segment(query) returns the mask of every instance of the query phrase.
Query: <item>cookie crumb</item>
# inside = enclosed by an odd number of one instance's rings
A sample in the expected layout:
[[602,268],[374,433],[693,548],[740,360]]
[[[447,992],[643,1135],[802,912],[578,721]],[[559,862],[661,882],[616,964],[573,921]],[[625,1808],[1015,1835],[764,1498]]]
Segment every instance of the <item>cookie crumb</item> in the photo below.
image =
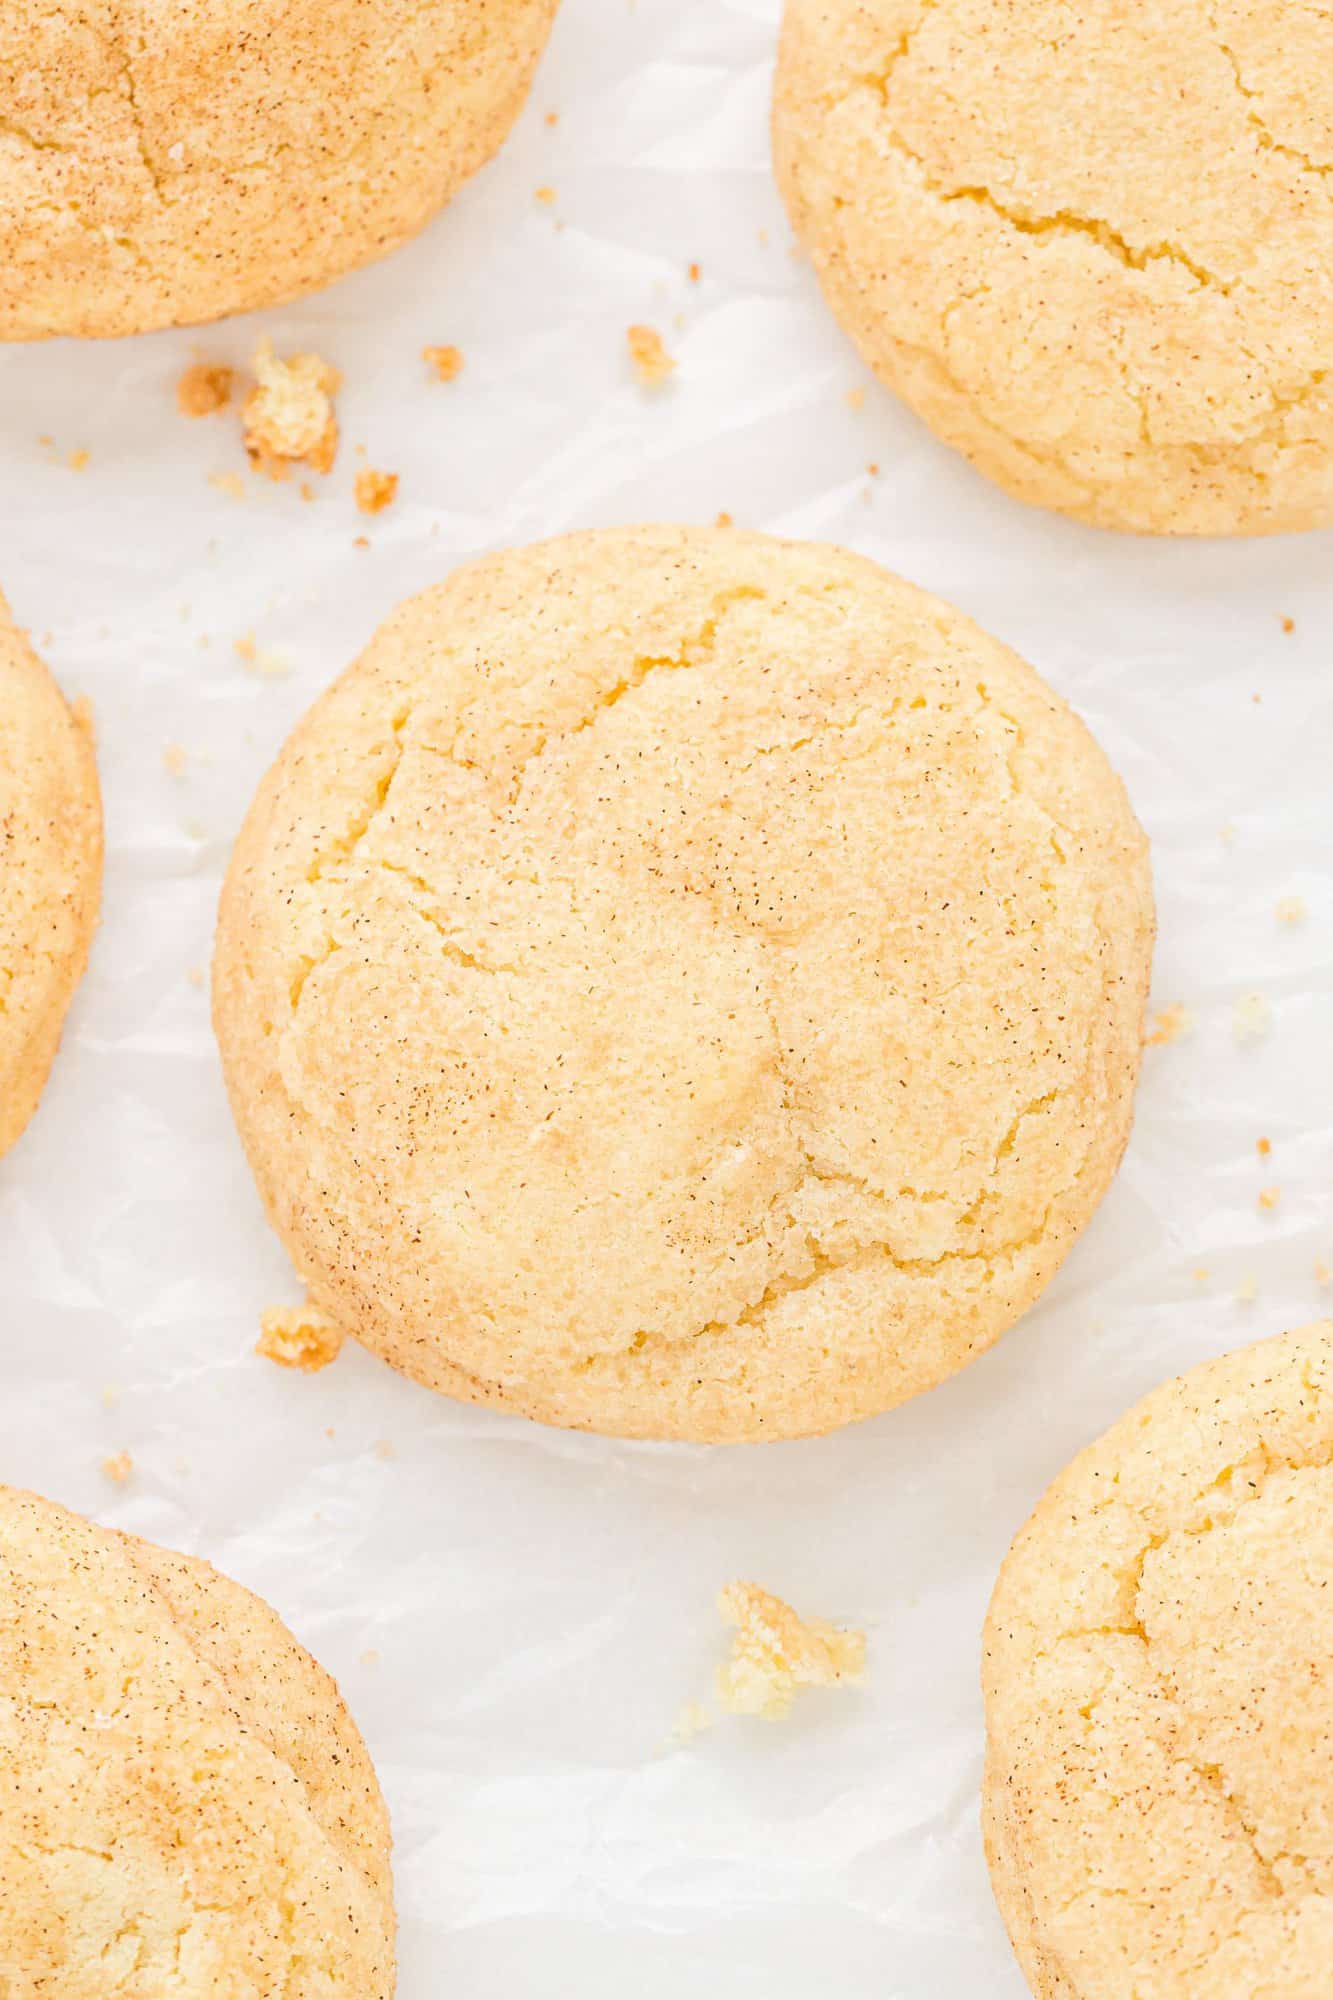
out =
[[1203,1283],[1207,1281],[1211,1275],[1209,1267],[1203,1266],[1197,1266],[1192,1270],[1191,1275],[1195,1282],[1199,1283]]
[[209,474],[209,484],[228,497],[239,501],[245,497],[245,487],[243,478],[239,474],[231,472]]
[[1145,1038],[1145,1046],[1163,1046],[1180,1041],[1191,1033],[1195,1022],[1194,1014],[1180,1002],[1170,1004],[1153,1016],[1153,1025]]
[[343,1345],[345,1336],[337,1324],[318,1308],[308,1302],[300,1307],[271,1307],[261,1314],[261,1334],[254,1351],[284,1367],[310,1372],[321,1370],[335,1360]]
[[560,116],[559,112],[555,110],[550,110],[545,115],[545,122],[548,127],[553,128],[557,126],[559,122]]
[[734,518],[728,511],[721,511],[716,515],[715,526],[720,529],[727,529],[734,526]]
[[1306,920],[1308,912],[1303,898],[1295,895],[1279,899],[1276,908],[1277,921],[1284,925],[1294,927],[1303,924]]
[[1271,1008],[1266,998],[1260,993],[1251,993],[1238,999],[1233,1010],[1233,1034],[1236,1041],[1242,1044],[1258,1041],[1267,1036],[1271,1028]]
[[855,412],[863,407],[865,400],[865,387],[858,386],[850,389],[846,392],[845,400],[848,407]]
[[553,205],[557,199],[555,190],[551,185],[543,184],[535,190],[535,198],[538,202],[548,206]]
[[260,648],[252,631],[234,640],[234,649],[247,671],[263,679],[277,679],[285,677],[291,670],[290,662],[283,654]]
[[187,762],[187,753],[184,747],[178,743],[170,743],[163,749],[163,766],[169,774],[178,778],[184,775]]
[[397,1457],[396,1448],[391,1440],[384,1438],[376,1439],[373,1449],[375,1457],[383,1462],[391,1462]]
[[333,399],[342,381],[338,370],[317,354],[301,353],[284,362],[276,354],[270,340],[263,340],[253,360],[258,383],[247,399],[243,413],[245,447],[252,466],[274,480],[286,479],[293,463],[304,462],[313,471],[326,475],[335,463],[339,434]]
[[672,1743],[684,1747],[713,1726],[714,1718],[706,1704],[698,1701],[693,1701],[683,1704],[672,1730]]
[[631,361],[640,382],[646,386],[657,386],[667,381],[678,365],[667,351],[660,335],[655,329],[646,325],[636,324],[627,329],[627,342]]
[[1235,1294],[1236,1302],[1245,1305],[1251,1304],[1257,1299],[1258,1293],[1257,1281],[1251,1273],[1243,1278]]
[[1314,1276],[1317,1284],[1322,1288],[1326,1288],[1333,1280],[1333,1269],[1323,1260],[1316,1260],[1314,1267]]
[[381,1657],[379,1650],[375,1648],[367,1648],[359,1656],[361,1665],[372,1667],[379,1664]]
[[701,280],[702,275],[701,266],[697,261],[692,261],[688,267],[688,276],[691,283],[698,284]]
[[825,1687],[860,1680],[865,1666],[865,1637],[862,1632],[843,1629],[821,1620],[804,1620],[785,1602],[753,1583],[735,1582],[721,1590],[716,1603],[723,1618],[737,1629],[731,1656],[717,1671],[717,1690],[722,1705],[729,1713],[778,1720],[788,1712],[799,1690],[808,1687]]
[[1281,630],[1288,635],[1294,632],[1295,628],[1295,622],[1293,618],[1283,615],[1280,620]]
[[1261,1158],[1266,1158],[1270,1156],[1272,1151],[1271,1141],[1266,1137],[1260,1137],[1256,1142],[1256,1151]]
[[76,472],[80,472],[86,468],[90,459],[90,452],[84,448],[74,450],[70,453],[67,462],[70,469]]
[[452,345],[426,346],[422,351],[422,357],[438,381],[445,383],[455,380],[464,368],[464,357],[460,349]]
[[1257,1205],[1260,1212],[1271,1212],[1278,1207],[1280,1199],[1280,1187],[1272,1186],[1261,1191],[1258,1197]]
[[227,406],[231,399],[234,382],[234,371],[229,365],[201,362],[188,367],[179,378],[176,387],[177,404],[182,415],[192,419],[202,418]]
[[379,471],[366,467],[357,472],[354,485],[356,505],[361,512],[368,515],[376,515],[384,511],[393,503],[398,491],[399,475]]
[[114,1485],[125,1485],[130,1479],[134,1469],[131,1454],[126,1450],[122,1450],[102,1460],[101,1469],[104,1476]]

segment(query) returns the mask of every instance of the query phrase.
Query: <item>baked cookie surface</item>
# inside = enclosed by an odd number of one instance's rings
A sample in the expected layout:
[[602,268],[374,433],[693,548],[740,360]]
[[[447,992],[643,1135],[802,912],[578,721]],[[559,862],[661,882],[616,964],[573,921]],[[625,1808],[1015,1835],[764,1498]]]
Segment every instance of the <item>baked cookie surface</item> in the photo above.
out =
[[439,1390],[561,1423],[627,1434],[720,1440],[814,1433],[885,1408],[937,1382],[989,1344],[1041,1290],[1106,1189],[1128,1135],[1153,926],[1146,847],[1118,780],[1085,729],[1022,662],[946,606],[848,552],[726,531],[648,528],[577,535],[478,562],[400,609],[292,736],[250,810],[224,889],[215,967],[215,1016],[233,1108],[268,1211],[318,1305],[396,1366]]
[[938,434],[1014,495],[1104,526],[1161,533],[1248,534],[1307,528],[1333,522],[1333,17],[1325,6],[1290,7],[1277,0],[1086,0],[787,0],[774,103],[775,160],[787,206],[835,314],[871,366]]
[[99,906],[102,850],[101,810],[94,756],[87,729],[80,725],[0,598],[0,1154],[15,1142],[33,1114],[53,1061],[67,1009],[85,966]]
[[987,1624],[985,1655],[988,1749],[983,1815],[995,1893],[1034,1995],[1054,2000],[1325,2000],[1333,1959],[1333,1325],[1325,1322],[1206,1364],[1148,1397],[1058,1478],[1017,1540],[1002,1570]]
[[333,1685],[262,1602],[203,1563],[98,1527],[37,1496],[0,1487],[0,1880],[0,1958],[8,2000],[159,2000],[168,1993],[192,2000],[225,1993],[229,2000],[387,2000],[395,1984],[388,1824],[369,1757]]
[[122,334],[207,320],[293,298],[342,275],[406,242],[500,146],[524,100],[559,0],[209,0],[81,0],[72,8],[44,0],[10,0],[0,14],[0,338]]

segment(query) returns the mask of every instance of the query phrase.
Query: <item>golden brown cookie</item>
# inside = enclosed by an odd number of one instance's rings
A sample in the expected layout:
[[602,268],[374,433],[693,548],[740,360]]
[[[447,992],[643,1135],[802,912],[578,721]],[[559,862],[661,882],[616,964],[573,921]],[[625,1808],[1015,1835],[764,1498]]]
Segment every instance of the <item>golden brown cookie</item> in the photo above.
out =
[[1333,1322],[1324,1322],[1207,1364],[1151,1395],[1058,1478],[1015,1543],[998,1581],[985,1636],[988,1741],[983,1813],[995,1892],[1034,1995],[1054,2000],[1327,2000],[1333,1968]]
[[333,1685],[265,1604],[203,1563],[100,1528],[36,1496],[0,1487],[0,1965],[11,2000],[159,2000],[166,1994],[246,2000],[388,2000],[395,1984],[388,1823],[368,1754]]
[[1327,8],[1261,0],[1083,0],[787,0],[774,104],[775,163],[791,215],[835,313],[872,367],[947,441],[1013,494],[1104,526],[1161,533],[1250,534],[1315,527],[1333,521],[1333,19]]
[[75,718],[0,598],[0,1154],[15,1142],[33,1113],[51,1066],[68,1006],[85,966],[99,906],[102,851],[101,810],[94,757],[88,729]]
[[224,890],[215,971],[215,1015],[234,1112],[269,1212],[318,1306],[393,1364],[441,1391],[561,1423],[623,1434],[725,1440],[815,1433],[883,1409],[935,1383],[986,1347],[1040,1292],[1106,1189],[1128,1134],[1153,926],[1146,847],[1118,780],[1083,726],[1022,662],[948,607],[846,551],[724,531],[653,527],[573,536],[478,562],[400,609],[293,735],[250,810]]
[[559,0],[186,0],[148,7],[143,0],[9,0],[0,18],[0,339],[30,339],[52,334],[113,335],[205,320],[282,301],[319,287],[405,243],[500,146],[523,102]]

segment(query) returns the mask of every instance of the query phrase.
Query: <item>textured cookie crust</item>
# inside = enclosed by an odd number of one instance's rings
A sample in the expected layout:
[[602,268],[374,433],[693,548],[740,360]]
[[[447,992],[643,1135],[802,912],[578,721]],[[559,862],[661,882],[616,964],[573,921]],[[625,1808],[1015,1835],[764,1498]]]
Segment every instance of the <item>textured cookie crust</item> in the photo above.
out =
[[984,1672],[989,1743],[983,1814],[995,1892],[1034,1995],[1056,2000],[1327,2000],[1333,1970],[1333,1322],[1325,1322],[1208,1364],[1152,1394],[1059,1477],[1014,1545],[1000,1576],[986,1628]]
[[262,1602],[202,1563],[99,1528],[33,1495],[0,1487],[0,1986],[8,2000],[213,2000],[388,2000],[395,1984],[388,1823],[368,1755],[333,1685]]
[[85,966],[99,905],[102,849],[100,800],[92,745],[0,599],[0,1154],[15,1142],[33,1113],[54,1058],[65,1014]]
[[1015,495],[1108,527],[1163,533],[1256,534],[1333,522],[1333,11],[1271,0],[817,0],[787,0],[774,103],[775,161],[790,213],[836,315],[872,367],[943,438]]
[[846,552],[721,531],[651,528],[576,536],[483,561],[401,608],[294,734],[251,808],[224,890],[215,972],[215,1017],[236,1117],[269,1212],[318,1304],[396,1366],[443,1391],[576,1427],[711,1440],[811,1434],[877,1411],[937,1382],[989,1344],[1040,1291],[1106,1188],[1129,1130],[1153,923],[1145,845],[1118,781],[1083,727],[1022,662],[944,605]]
[[202,321],[296,297],[402,245],[499,148],[522,104],[559,0],[219,0],[6,0],[0,18],[0,338],[29,339],[54,334],[113,335]]

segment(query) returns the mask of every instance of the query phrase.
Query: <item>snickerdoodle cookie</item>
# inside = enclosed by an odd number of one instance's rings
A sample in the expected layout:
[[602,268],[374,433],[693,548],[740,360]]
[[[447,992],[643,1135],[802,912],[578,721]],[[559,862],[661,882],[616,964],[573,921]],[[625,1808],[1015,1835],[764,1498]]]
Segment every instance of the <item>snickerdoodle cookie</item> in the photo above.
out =
[[852,554],[728,531],[650,528],[577,535],[482,561],[402,607],[291,738],[250,811],[223,893],[214,1006],[233,1108],[268,1209],[317,1305],[395,1365],[440,1390],[563,1424],[625,1434],[725,1440],[815,1433],[880,1410],[935,1383],[987,1346],[1039,1293],[1106,1189],[1128,1133],[1153,925],[1145,845],[1119,782],[1082,725],[1024,664],[954,611]]
[[388,2000],[395,1984],[388,1823],[369,1758],[334,1686],[263,1603],[201,1562],[97,1527],[36,1496],[0,1487],[0,1882],[0,1985],[11,2000],[158,2000],[165,1994],[243,2000]]
[[72,10],[51,0],[12,0],[0,13],[0,338],[27,339],[53,334],[112,335],[208,320],[308,292],[401,245],[499,148],[523,101],[559,0],[187,0],[149,6],[142,0],[83,0]]
[[98,782],[88,729],[77,720],[0,599],[0,1154],[18,1138],[35,1108],[52,1063],[69,1003],[85,966],[100,897],[102,833]]
[[1034,1994],[1048,2000],[1327,2000],[1333,1963],[1333,1322],[1325,1322],[1205,1365],[1153,1393],[1057,1479],[1015,1544],[999,1579],[987,1627],[985,1672],[989,1742],[984,1813],[995,1892]]
[[1308,528],[1333,521],[1333,13],[1274,0],[1083,0],[788,0],[773,110],[776,165],[791,215],[836,315],[872,366],[942,437],[1014,494],[1105,526],[1162,533],[1245,534]]

